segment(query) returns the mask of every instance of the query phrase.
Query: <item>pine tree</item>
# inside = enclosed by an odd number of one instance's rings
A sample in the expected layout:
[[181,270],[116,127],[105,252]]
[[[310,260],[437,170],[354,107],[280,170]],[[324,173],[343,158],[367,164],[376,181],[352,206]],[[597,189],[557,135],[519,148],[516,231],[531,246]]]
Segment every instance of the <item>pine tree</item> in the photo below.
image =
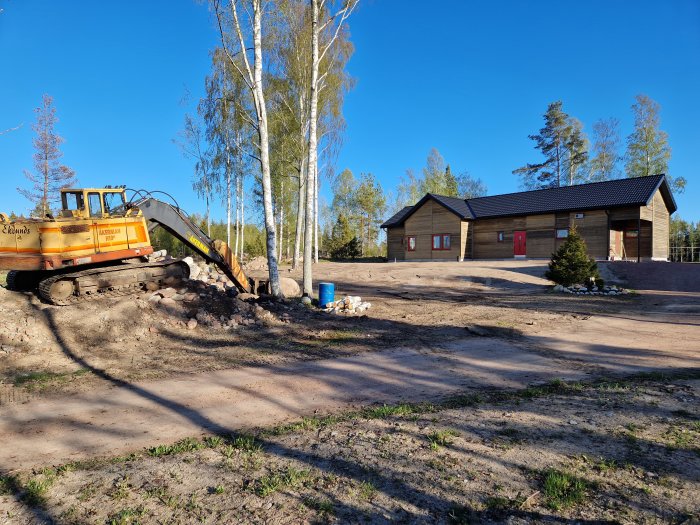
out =
[[587,141],[580,122],[566,114],[563,110],[563,105],[561,101],[550,103],[544,115],[545,125],[540,129],[539,134],[529,136],[536,144],[535,148],[541,151],[546,160],[540,163],[528,164],[513,171],[514,174],[522,177],[522,185],[528,189],[551,187],[557,187],[578,182],[578,172],[587,159]]
[[[668,136],[666,132],[659,130],[660,118],[660,105],[646,95],[640,94],[635,97],[636,103],[632,105],[634,116],[634,130],[627,140],[626,171],[628,177],[649,176],[659,174],[667,174],[669,161],[671,157],[671,149],[668,143]],[[668,178],[673,189],[680,194],[684,191],[686,180],[681,177],[674,179]]]
[[595,260],[588,256],[585,242],[581,236],[577,232],[575,227],[572,227],[567,238],[557,251],[552,256],[551,262],[549,264],[549,269],[545,274],[546,278],[558,284],[565,286],[569,286],[575,284],[588,284],[592,277],[595,281],[600,282],[600,275]]
[[34,204],[33,215],[44,218],[50,211],[51,205],[59,199],[60,189],[76,185],[75,171],[59,162],[63,154],[59,148],[65,139],[55,133],[54,127],[58,120],[51,96],[44,94],[41,107],[35,109],[37,116],[37,121],[32,127],[37,135],[32,142],[36,151],[33,156],[35,173],[24,170],[25,177],[34,185],[30,190],[17,188],[18,192]]

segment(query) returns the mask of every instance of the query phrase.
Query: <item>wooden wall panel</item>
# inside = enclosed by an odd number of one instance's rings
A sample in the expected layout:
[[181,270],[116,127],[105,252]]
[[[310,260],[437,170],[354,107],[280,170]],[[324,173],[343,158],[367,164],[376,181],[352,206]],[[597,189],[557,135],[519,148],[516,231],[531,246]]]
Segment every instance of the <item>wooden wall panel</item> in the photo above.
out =
[[[463,256],[464,250],[464,242],[462,238],[462,222],[459,217],[436,202],[429,199],[424,205],[410,216],[404,223],[405,230],[404,236],[416,236],[416,250],[411,252],[405,251],[405,260],[457,260]],[[451,250],[432,250],[432,238],[433,234],[449,234],[451,238]]]
[[[488,259],[513,258],[513,233],[516,222],[513,218],[499,218],[497,219],[487,219],[474,221],[472,224],[474,240],[474,259]],[[497,235],[499,231],[504,231],[504,241],[499,243]],[[517,224],[525,223],[525,218],[518,218]]]
[[396,260],[405,260],[404,230],[403,226],[399,227],[387,228],[387,258],[390,262]]
[[460,237],[461,242],[460,247],[460,251],[463,259],[471,258],[471,235],[472,229],[469,221],[462,221],[460,226],[461,230]]
[[653,212],[652,241],[652,257],[659,259],[669,259],[669,245],[670,215],[660,191],[658,189],[652,201]]
[[[575,212],[570,214],[570,223],[576,226],[577,230],[586,243],[589,256],[596,258],[607,258],[609,254],[608,225],[608,216],[604,210],[591,210],[593,211]],[[576,219],[576,213],[583,214],[583,218]]]

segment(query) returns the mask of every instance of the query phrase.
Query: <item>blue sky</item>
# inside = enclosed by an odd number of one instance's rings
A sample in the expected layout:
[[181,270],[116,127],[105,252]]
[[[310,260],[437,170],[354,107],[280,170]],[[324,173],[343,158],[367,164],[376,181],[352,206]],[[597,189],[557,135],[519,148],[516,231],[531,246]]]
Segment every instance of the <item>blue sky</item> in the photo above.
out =
[[[437,148],[456,172],[467,171],[485,181],[491,194],[518,191],[518,179],[510,172],[525,163],[540,160],[527,135],[539,130],[548,103],[561,98],[565,111],[581,120],[587,132],[598,118],[618,117],[624,139],[632,130],[631,106],[637,93],[645,93],[662,105],[661,128],[669,134],[673,153],[669,173],[689,180],[686,193],[677,197],[680,217],[700,221],[700,180],[698,156],[700,149],[700,4],[697,0],[564,2],[560,1],[427,2],[391,0],[365,0],[350,22],[355,51],[348,68],[358,83],[346,99],[347,134],[335,168],[375,174],[385,189],[392,191],[408,167],[420,171],[431,148]],[[125,184],[130,187],[165,190],[173,194],[187,211],[202,213],[204,206],[191,191],[192,165],[171,141],[182,127],[183,116],[203,93],[203,80],[209,69],[209,52],[217,43],[217,34],[206,6],[191,0],[104,2],[69,0],[0,0],[0,131],[23,123],[20,130],[0,136],[1,211],[25,212],[30,206],[14,189],[27,184],[21,172],[32,167],[33,112],[44,92],[53,96],[60,121],[56,130],[65,137],[64,162],[76,170],[82,186]]]

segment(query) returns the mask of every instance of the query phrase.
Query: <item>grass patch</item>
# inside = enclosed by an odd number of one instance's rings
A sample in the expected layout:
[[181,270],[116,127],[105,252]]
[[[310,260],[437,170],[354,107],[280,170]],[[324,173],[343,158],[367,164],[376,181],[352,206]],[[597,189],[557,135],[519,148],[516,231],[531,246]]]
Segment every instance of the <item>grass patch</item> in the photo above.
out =
[[437,450],[441,446],[446,446],[452,443],[452,438],[460,435],[456,431],[449,429],[445,430],[432,432],[427,436],[430,446],[431,450]]
[[359,483],[358,490],[358,494],[360,498],[366,501],[372,501],[378,492],[375,486],[369,481],[363,481]]
[[46,386],[68,382],[73,379],[89,373],[89,369],[83,368],[72,372],[64,372],[60,373],[47,371],[33,372],[17,376],[14,380],[14,386],[18,387],[23,386],[29,390],[45,388]]
[[586,497],[587,483],[583,480],[565,472],[558,471],[552,468],[544,473],[543,490],[546,504],[549,508],[555,511],[575,505],[583,501]]
[[147,449],[148,456],[158,457],[177,454],[187,452],[196,451],[205,448],[205,444],[194,438],[185,438],[172,445],[161,445]]
[[135,525],[141,522],[139,519],[145,515],[146,511],[144,507],[142,506],[135,508],[126,508],[121,510],[116,513],[110,515],[107,519],[107,523],[110,525]]
[[288,486],[293,487],[297,486],[304,479],[308,478],[309,474],[309,470],[299,470],[290,466],[282,472],[272,474],[259,478],[254,485],[254,492],[260,497],[266,497],[280,489]]
[[303,499],[303,504],[308,508],[314,510],[319,513],[323,515],[330,515],[334,514],[334,506],[331,500],[326,498],[318,498],[308,497]]

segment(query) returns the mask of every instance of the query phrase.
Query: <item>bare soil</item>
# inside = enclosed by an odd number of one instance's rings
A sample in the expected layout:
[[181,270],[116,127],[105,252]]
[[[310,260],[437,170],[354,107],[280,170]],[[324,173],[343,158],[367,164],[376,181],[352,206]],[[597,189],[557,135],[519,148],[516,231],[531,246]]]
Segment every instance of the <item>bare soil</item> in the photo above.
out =
[[[0,439],[14,446],[0,449],[0,472],[6,476],[0,484],[0,514],[16,524],[50,519],[68,523],[193,521],[224,522],[384,521],[445,522],[544,520],[615,520],[628,523],[682,521],[696,515],[698,499],[697,380],[700,363],[700,294],[692,283],[700,282],[700,266],[687,265],[660,278],[672,265],[601,264],[606,279],[631,286],[640,293],[616,297],[573,296],[551,293],[541,261],[499,261],[456,263],[320,263],[315,270],[316,280],[336,283],[336,295],[357,294],[374,305],[362,316],[335,316],[309,309],[296,302],[241,301],[212,290],[175,311],[148,302],[150,294],[61,307],[42,304],[35,296],[0,290]],[[478,405],[375,418],[356,417],[280,435],[258,434],[264,449],[251,454],[238,450],[223,461],[225,443],[179,455],[137,457],[39,474],[43,467],[124,454],[202,434],[222,436],[272,426],[304,416],[341,412],[379,402],[435,403],[450,395],[488,393]],[[550,467],[586,479],[585,499],[557,511],[541,489]],[[575,394],[568,390],[534,398],[488,398],[555,379],[586,382]],[[218,324],[187,329],[186,321],[199,309],[215,316],[235,312],[248,321],[233,328]],[[589,381],[662,371],[667,380],[636,381],[607,395]],[[52,478],[40,502],[28,497],[27,483]],[[258,489],[267,476],[281,486],[263,497]],[[445,443],[432,449],[428,436],[445,430]],[[631,442],[643,443],[638,455],[653,458],[632,460]],[[616,467],[594,467],[612,458]],[[202,292],[187,285],[180,292]]]

